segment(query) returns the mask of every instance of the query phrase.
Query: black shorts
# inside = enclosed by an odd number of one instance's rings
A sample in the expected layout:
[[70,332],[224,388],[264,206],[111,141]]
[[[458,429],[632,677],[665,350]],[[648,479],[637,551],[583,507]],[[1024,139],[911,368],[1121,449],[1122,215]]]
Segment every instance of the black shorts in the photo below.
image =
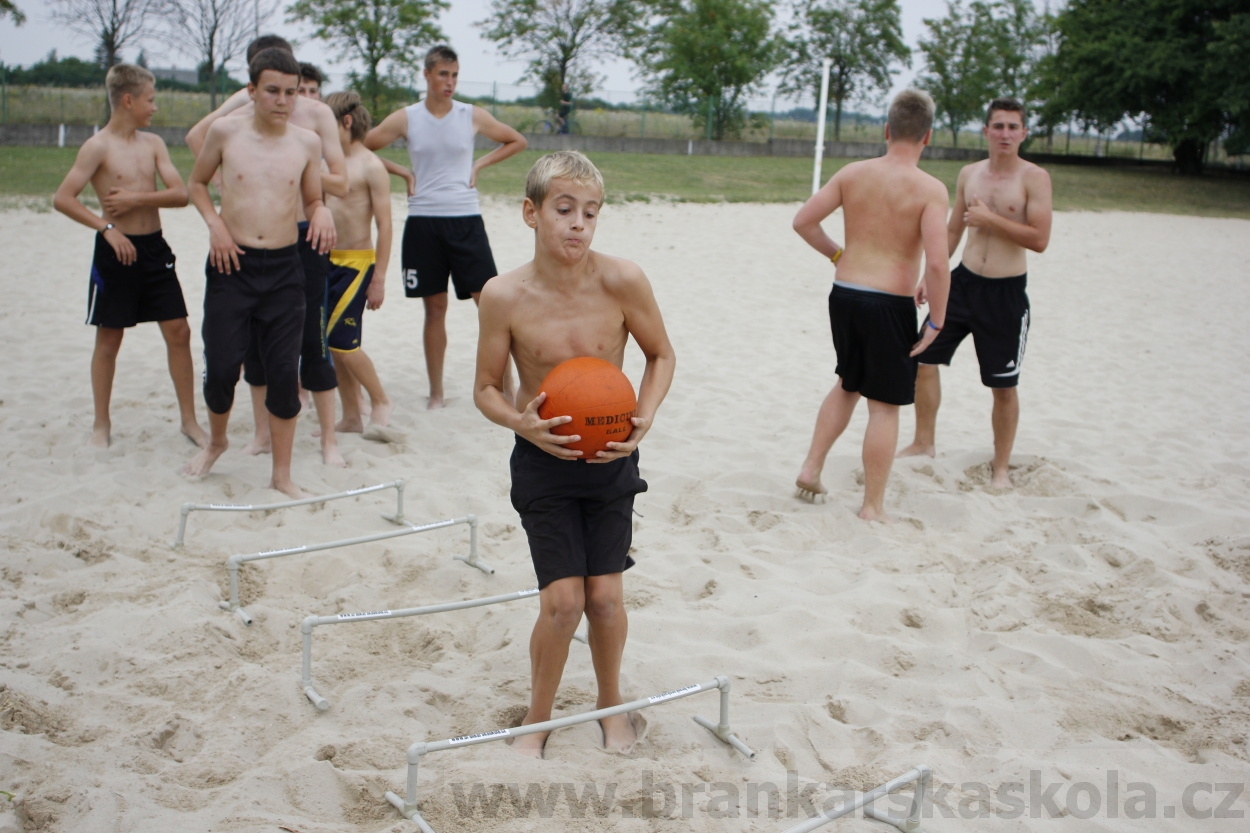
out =
[[829,315],[837,360],[836,373],[841,379],[842,388],[873,400],[896,405],[908,405],[914,403],[916,362],[908,355],[918,340],[915,303],[911,296],[903,296],[834,284],[829,297]]
[[176,259],[159,229],[151,234],[128,236],[136,251],[136,260],[129,266],[122,265],[102,234],[96,235],[89,285],[87,324],[109,328],[130,328],[141,322],[186,318],[188,313],[175,269]]
[[244,247],[239,259],[240,269],[226,275],[207,263],[202,334],[205,361],[203,391],[206,404],[214,414],[225,414],[231,410],[242,363],[253,340],[268,383],[266,405],[270,413],[281,419],[292,419],[299,414],[298,375],[301,334],[304,317],[304,275],[296,245],[276,249],[259,249]]
[[1025,351],[1030,320],[1030,306],[1026,291],[1026,275],[1004,278],[985,278],[970,271],[961,263],[952,273],[948,306],[943,328],[934,341],[917,359],[920,364],[950,364],[957,347],[968,334],[972,334],[983,384],[991,388],[1009,388],[1017,385]]
[[498,274],[481,215],[459,217],[439,217],[409,216],[405,224],[402,245],[402,267],[406,297],[426,297],[447,292],[449,274],[454,285],[457,299],[464,300],[481,291],[487,281]]
[[[329,263],[329,256],[317,252],[306,238],[308,221],[300,221],[299,227],[298,249],[305,289],[304,317],[299,364],[299,380],[304,389],[315,392],[333,390],[337,385],[337,378],[329,351],[326,336]],[[259,352],[259,347],[254,343],[249,349],[244,361],[244,378],[250,386],[263,386],[267,385],[267,376]]]
[[638,452],[607,464],[591,464],[583,461],[558,459],[518,436],[510,460],[512,504],[520,516],[526,533],[540,589],[561,578],[617,574],[635,565],[628,553],[632,542],[632,513],[635,494],[647,491],[647,484],[638,473]]

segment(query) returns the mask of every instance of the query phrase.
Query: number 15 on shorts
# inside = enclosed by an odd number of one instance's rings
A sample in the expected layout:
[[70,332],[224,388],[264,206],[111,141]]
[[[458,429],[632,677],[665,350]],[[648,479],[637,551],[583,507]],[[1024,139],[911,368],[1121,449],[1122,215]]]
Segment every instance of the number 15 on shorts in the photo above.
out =
[[419,284],[417,269],[406,269],[404,272],[404,282],[406,289],[413,290],[417,289]]

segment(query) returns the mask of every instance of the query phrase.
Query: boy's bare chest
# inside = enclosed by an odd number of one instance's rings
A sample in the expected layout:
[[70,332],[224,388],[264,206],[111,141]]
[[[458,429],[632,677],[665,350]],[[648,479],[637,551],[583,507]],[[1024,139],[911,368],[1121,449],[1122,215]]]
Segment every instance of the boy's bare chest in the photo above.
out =
[[107,160],[99,169],[93,180],[93,186],[102,194],[113,188],[124,188],[128,190],[152,190],[155,186],[155,157],[150,148],[117,144],[109,148]]
[[240,140],[224,148],[222,161],[223,177],[235,186],[273,188],[297,187],[308,159],[297,142],[267,142]]
[[1024,222],[1027,212],[1027,192],[1024,186],[1023,176],[1007,176],[979,173],[970,179],[964,196],[969,204],[975,199],[982,201],[993,211],[1001,216],[1020,222]]
[[538,363],[553,366],[564,360],[578,356],[593,356],[617,362],[622,354],[628,335],[622,310],[609,296],[580,298],[557,304],[518,303],[514,310],[512,331],[514,342]]

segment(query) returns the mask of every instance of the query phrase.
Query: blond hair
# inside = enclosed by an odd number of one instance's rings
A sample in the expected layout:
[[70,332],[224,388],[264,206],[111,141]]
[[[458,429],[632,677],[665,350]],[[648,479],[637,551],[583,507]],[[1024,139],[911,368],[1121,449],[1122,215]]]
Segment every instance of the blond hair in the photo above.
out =
[[603,196],[605,190],[604,181],[601,173],[585,155],[576,151],[556,151],[541,158],[534,164],[527,175],[525,194],[534,204],[540,206],[547,195],[552,181],[558,178],[568,179],[578,184],[595,186]]
[[154,85],[156,77],[147,69],[134,65],[119,63],[109,69],[106,76],[106,89],[110,105],[115,108],[120,105],[121,99],[125,94],[138,95],[146,85]]
[[359,94],[354,91],[344,91],[331,94],[324,98],[324,103],[331,108],[337,121],[341,124],[346,116],[352,116],[352,122],[349,129],[352,143],[362,141],[371,127],[371,117],[368,111],[363,105]]
[[892,102],[888,111],[887,120],[891,138],[915,143],[922,141],[932,127],[935,111],[935,105],[929,94],[911,87],[899,93]]

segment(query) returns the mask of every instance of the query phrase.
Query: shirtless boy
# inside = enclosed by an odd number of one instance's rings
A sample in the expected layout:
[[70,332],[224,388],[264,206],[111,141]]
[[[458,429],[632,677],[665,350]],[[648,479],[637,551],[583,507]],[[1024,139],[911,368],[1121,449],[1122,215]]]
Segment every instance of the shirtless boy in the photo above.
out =
[[[166,344],[168,365],[179,407],[182,433],[203,448],[208,437],[195,418],[194,379],[186,305],[174,268],[175,258],[162,235],[159,209],[185,206],[189,197],[163,141],[157,135],[137,130],[148,126],[156,110],[154,77],[146,68],[118,63],[107,73],[106,84],[112,112],[108,124],[81,146],[74,164],[55,193],[55,209],[97,232],[89,290],[88,324],[97,327],[91,370],[94,407],[92,445],[108,447],[111,440],[110,402],[117,356],[126,329],[144,321],[157,321]],[[81,204],[79,196],[89,181],[101,201],[102,217]],[[155,187],[158,175],[165,189]]]
[[[335,430],[359,433],[365,431],[360,402],[361,386],[370,395],[370,426],[387,427],[393,406],[378,378],[374,365],[361,346],[364,309],[376,310],[384,303],[385,275],[391,252],[392,232],[389,176],[380,159],[362,144],[370,126],[370,115],[356,92],[338,92],[324,99],[336,116],[345,158],[349,190],[346,198],[328,197],[338,236],[338,247],[330,253],[328,343],[333,354],[343,415]],[[371,223],[377,227],[376,251],[371,232]]]
[[[327,254],[335,243],[333,222],[329,211],[323,208],[317,216],[305,217],[301,206],[298,210],[298,220],[301,233],[300,256],[305,275],[305,320],[303,329],[299,371],[303,389],[311,392],[318,420],[323,462],[337,466],[346,466],[337,445],[334,429],[336,375],[326,341],[326,292],[329,267]],[[320,73],[312,64],[300,64],[299,96],[290,116],[290,124],[315,131],[322,140],[322,154],[328,171],[323,171],[322,181],[327,193],[345,197],[347,189],[342,151],[333,114],[320,100]],[[267,377],[254,344],[244,361],[244,378],[251,388],[255,434],[246,451],[253,454],[266,453],[270,450],[267,411],[265,406]],[[254,106],[242,89],[189,131],[185,141],[197,154],[209,126],[222,117],[251,118]],[[290,44],[279,36],[267,35],[254,40],[248,47],[248,61],[262,48],[278,48],[291,52]]]
[[[291,480],[290,466],[296,418],[299,412],[298,367],[304,312],[304,275],[298,251],[297,208],[302,204],[309,217],[325,210],[321,198],[321,147],[317,134],[287,123],[298,98],[299,67],[291,53],[272,47],[261,51],[250,61],[248,93],[254,104],[252,117],[220,119],[210,127],[190,177],[190,197],[211,231],[202,334],[205,355],[204,396],[209,410],[211,434],[208,446],[185,466],[184,473],[202,478],[227,448],[227,429],[240,369],[252,338],[257,342],[267,380],[266,404],[272,441],[272,487],[296,499],[305,495]],[[207,186],[220,167],[221,211],[215,209]]]
[[[820,479],[829,450],[845,429],[861,397],[868,399],[869,418],[863,442],[864,496],[859,518],[889,522],[883,500],[897,442],[899,406],[913,402],[916,366],[913,358],[931,343],[943,326],[949,282],[945,229],[948,195],[944,185],[916,167],[930,136],[935,105],[926,93],[907,89],[896,96],[889,109],[885,134],[887,148],[884,157],[848,164],[803,205],[792,223],[796,233],[837,266],[828,305],[839,379],[820,407],[808,454],[796,482],[800,497],[813,501],[827,492]],[[821,228],[821,221],[843,206],[847,244],[839,247]],[[931,317],[918,337],[915,305],[927,298]]]
[[[627,629],[622,573],[634,563],[630,556],[633,496],[648,487],[639,475],[637,446],[649,429],[672,380],[676,360],[649,282],[636,264],[590,250],[605,192],[599,171],[580,153],[564,151],[542,157],[528,173],[522,219],[536,232],[534,260],[488,282],[481,293],[475,403],[488,419],[516,432],[511,462],[511,498],[525,528],[540,589],[540,613],[531,637],[532,694],[523,725],[548,721],[575,628],[584,612],[589,622],[589,642],[598,688],[597,709],[623,703],[618,679]],[[546,398],[539,385],[553,366],[576,356],[596,356],[620,366],[631,335],[646,358],[631,435],[588,460],[563,445],[577,438],[552,434],[551,427],[571,421],[569,416],[540,419],[537,409]],[[627,714],[601,720],[605,749],[626,751],[637,738]],[[541,758],[547,732],[517,737],[513,749]],[[510,355],[519,374],[519,392],[515,400],[503,390]]]
[[[483,287],[497,272],[481,215],[475,177],[485,168],[508,158],[526,148],[526,140],[514,129],[497,121],[483,108],[453,100],[459,73],[458,57],[450,47],[438,45],[426,54],[423,74],[427,84],[426,100],[392,113],[366,136],[365,146],[374,151],[405,138],[416,181],[416,194],[410,197],[401,255],[406,296],[423,298],[425,316],[423,339],[430,388],[428,408],[442,408],[445,398],[443,379],[447,339],[448,278],[452,279],[458,299],[477,299]],[[479,133],[501,145],[474,161],[474,137]],[[510,372],[505,381],[511,391]]]
[[918,358],[920,364],[916,386],[916,429],[913,443],[900,451],[898,456],[935,455],[936,420],[941,398],[939,364],[949,366],[957,346],[971,332],[979,363],[982,383],[993,392],[992,423],[994,446],[990,483],[996,488],[1011,488],[1009,464],[1019,419],[1018,383],[1030,322],[1030,309],[1026,289],[1026,249],[1041,253],[1048,245],[1052,221],[1051,179],[1045,170],[1020,158],[1019,149],[1027,134],[1024,106],[1014,99],[997,99],[989,105],[983,130],[989,144],[989,159],[965,166],[958,176],[955,202],[947,228],[949,255],[954,255],[966,226],[969,233],[960,264],[952,273],[949,305],[941,334]]

